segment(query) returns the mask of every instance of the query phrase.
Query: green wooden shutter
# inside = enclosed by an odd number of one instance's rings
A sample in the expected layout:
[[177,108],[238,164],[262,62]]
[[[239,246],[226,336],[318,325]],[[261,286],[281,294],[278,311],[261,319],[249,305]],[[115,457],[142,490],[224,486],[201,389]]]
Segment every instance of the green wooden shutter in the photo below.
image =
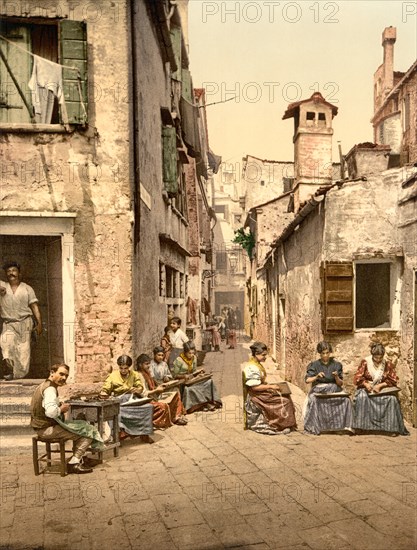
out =
[[[26,50],[31,51],[31,39],[29,28],[25,25],[14,24],[3,22],[0,25],[0,33],[13,43],[11,44],[2,40],[0,42],[0,46],[19,85],[23,88],[24,94],[29,105],[33,104],[30,91],[27,85],[31,75],[31,67],[32,63],[31,56],[13,45],[15,44]],[[31,122],[30,115],[10,76],[6,67],[0,58],[0,123],[27,123]]]
[[180,27],[173,26],[170,31],[171,40],[174,53],[174,56],[177,67],[176,71],[172,73],[172,78],[180,81],[182,76],[181,66],[182,62],[182,48],[181,31]]
[[187,69],[182,69],[182,84],[181,93],[182,97],[188,101],[189,103],[194,104],[193,89],[191,75],[190,71]]
[[176,129],[172,126],[162,126],[162,142],[163,164],[163,180],[165,189],[170,197],[175,196],[178,192],[177,156],[176,137]]
[[63,68],[63,83],[66,108],[69,124],[86,124],[88,120],[87,115],[88,98],[87,89],[87,44],[86,23],[79,21],[63,20],[59,22],[60,38],[60,63],[77,68],[81,78],[81,91],[82,101],[80,97],[77,71],[70,69]]
[[354,317],[353,306],[353,266],[351,262],[327,262],[321,267],[322,287],[323,291],[322,296],[322,329],[323,333],[328,333],[353,332],[353,321]]

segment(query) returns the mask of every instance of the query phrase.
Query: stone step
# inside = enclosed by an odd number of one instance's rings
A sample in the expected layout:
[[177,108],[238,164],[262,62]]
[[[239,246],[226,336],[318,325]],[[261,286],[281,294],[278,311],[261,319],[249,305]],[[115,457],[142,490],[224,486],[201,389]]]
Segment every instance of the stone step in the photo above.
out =
[[31,429],[27,433],[21,434],[0,434],[0,456],[14,455],[23,454],[28,456],[32,456],[32,438],[35,432]]
[[9,381],[9,382],[2,380],[0,382],[0,397],[5,396],[32,396],[35,389],[43,380],[33,379],[23,379],[21,380]]
[[26,414],[30,414],[30,410],[31,396],[10,396],[0,395],[0,419],[5,416]]
[[30,415],[24,414],[20,415],[5,415],[1,417],[0,428],[0,436],[1,444],[3,444],[3,436],[11,434],[17,434],[34,433],[30,425]]

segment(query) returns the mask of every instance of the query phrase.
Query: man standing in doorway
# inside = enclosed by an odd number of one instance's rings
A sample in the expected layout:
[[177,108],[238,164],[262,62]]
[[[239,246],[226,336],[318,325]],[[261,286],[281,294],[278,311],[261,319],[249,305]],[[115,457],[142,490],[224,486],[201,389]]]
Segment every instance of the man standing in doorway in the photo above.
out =
[[33,328],[33,316],[36,321],[35,331],[39,337],[42,332],[42,321],[37,298],[32,288],[21,281],[20,265],[16,262],[7,262],[3,267],[8,283],[0,282],[0,313],[3,323],[2,332],[0,338],[0,345],[2,352],[4,365],[9,372],[4,376],[5,380],[22,379],[28,374],[30,365],[30,353],[31,335]]

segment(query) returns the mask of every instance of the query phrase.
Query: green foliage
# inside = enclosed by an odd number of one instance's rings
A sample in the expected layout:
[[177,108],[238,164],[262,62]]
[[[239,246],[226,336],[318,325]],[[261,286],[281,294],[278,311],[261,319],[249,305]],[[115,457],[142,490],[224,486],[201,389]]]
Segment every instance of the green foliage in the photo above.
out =
[[235,236],[232,242],[240,245],[247,253],[250,259],[252,259],[252,252],[255,246],[255,238],[253,233],[248,229],[247,233],[243,227],[235,231]]

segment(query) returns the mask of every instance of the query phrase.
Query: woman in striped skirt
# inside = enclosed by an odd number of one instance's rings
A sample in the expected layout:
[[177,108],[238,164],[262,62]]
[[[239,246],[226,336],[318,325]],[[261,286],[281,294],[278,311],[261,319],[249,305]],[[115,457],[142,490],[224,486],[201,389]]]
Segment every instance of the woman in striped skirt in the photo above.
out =
[[322,398],[316,396],[319,394],[336,394],[342,392],[343,384],[343,369],[342,364],[331,357],[332,347],[330,343],[323,341],[317,344],[317,351],[320,355],[320,359],[313,362],[308,365],[305,380],[306,383],[311,383],[312,387],[309,393],[305,407],[304,414],[304,430],[308,433],[318,435],[323,432],[336,432],[345,431],[348,433],[353,433],[352,425],[353,421],[352,405],[347,395]]
[[[385,349],[381,343],[374,343],[371,347],[371,355],[362,361],[354,377],[354,382],[357,387],[354,399],[355,429],[359,431],[385,433],[393,435],[410,435],[404,424],[398,398],[396,394],[398,378],[392,363],[384,359]],[[385,394],[389,388],[391,394]]]

